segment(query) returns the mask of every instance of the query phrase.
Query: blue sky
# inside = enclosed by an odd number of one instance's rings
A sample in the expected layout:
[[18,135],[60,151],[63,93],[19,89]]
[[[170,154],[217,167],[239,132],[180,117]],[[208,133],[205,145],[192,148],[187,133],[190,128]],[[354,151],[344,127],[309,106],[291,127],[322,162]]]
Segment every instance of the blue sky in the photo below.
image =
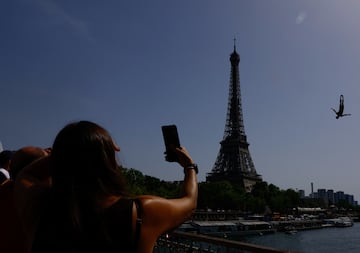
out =
[[[4,148],[15,149],[29,145],[47,147],[51,145],[58,131],[67,123],[77,120],[91,120],[105,127],[122,148],[119,157],[124,166],[137,169],[146,174],[166,180],[182,180],[182,170],[178,165],[165,162],[161,125],[177,124],[182,144],[188,149],[200,168],[199,179],[203,181],[215,162],[225,127],[230,71],[229,55],[232,51],[235,36],[237,50],[240,55],[240,80],[245,128],[251,155],[258,173],[262,175],[264,180],[283,188],[304,189],[309,194],[311,181],[315,189],[322,188],[346,191],[360,200],[359,178],[360,146],[358,109],[360,105],[360,47],[359,17],[360,1],[314,0],[295,1],[275,0],[231,1],[199,0],[167,1],[163,0],[105,1],[83,0],[72,1],[40,0],[5,0],[0,2],[0,89],[1,109],[0,139]],[[345,111],[353,115],[336,120],[331,107],[337,108],[340,94],[345,96]]]

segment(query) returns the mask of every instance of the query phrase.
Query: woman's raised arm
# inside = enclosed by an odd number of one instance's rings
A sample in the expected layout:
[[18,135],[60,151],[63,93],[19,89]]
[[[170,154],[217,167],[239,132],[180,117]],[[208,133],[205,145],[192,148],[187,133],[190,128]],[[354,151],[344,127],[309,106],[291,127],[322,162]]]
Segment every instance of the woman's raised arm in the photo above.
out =
[[185,148],[177,148],[176,152],[178,156],[179,163],[184,169],[183,193],[179,198],[173,199],[167,199],[155,196],[140,196],[139,198],[142,208],[142,220],[139,252],[148,252],[147,249],[151,249],[159,236],[167,231],[171,230],[180,225],[189,218],[190,218],[197,205],[198,188],[197,177],[197,168],[190,156]]

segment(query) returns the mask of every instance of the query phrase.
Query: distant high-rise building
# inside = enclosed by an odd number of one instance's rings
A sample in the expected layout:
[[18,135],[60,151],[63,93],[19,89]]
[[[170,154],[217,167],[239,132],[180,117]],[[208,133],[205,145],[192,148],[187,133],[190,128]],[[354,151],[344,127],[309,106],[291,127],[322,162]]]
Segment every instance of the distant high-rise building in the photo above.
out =
[[300,190],[298,191],[300,198],[305,198],[305,190]]
[[349,203],[350,205],[354,205],[354,196],[349,194],[345,194],[344,197],[348,204]]
[[329,203],[329,204],[333,204],[335,203],[334,198],[334,190],[330,189],[328,190],[327,191],[327,196]]
[[245,132],[243,118],[240,87],[240,78],[239,69],[240,57],[234,44],[234,51],[230,56],[231,70],[227,116],[224,134],[216,161],[211,172],[207,174],[206,181],[212,182],[217,181],[226,180],[239,185],[249,192],[256,182],[262,181],[261,176],[257,173],[248,148],[249,146]]
[[[354,195],[344,193],[343,191],[338,191],[336,192],[332,189],[318,189],[317,192],[313,192],[308,196],[312,198],[324,200],[325,204],[329,205],[338,204],[340,200],[341,201],[345,201],[351,205],[356,206],[357,206],[357,201],[355,201]],[[313,183],[311,183],[312,188],[313,187]]]
[[323,200],[326,205],[328,204],[328,197],[326,189],[318,189],[317,194],[317,195],[319,199]]
[[343,191],[338,191],[334,193],[334,199],[335,201],[333,202],[337,203],[342,200],[345,200],[345,195]]
[[327,193],[326,189],[318,189],[317,193],[318,191],[318,198],[325,199],[323,200],[327,199]]

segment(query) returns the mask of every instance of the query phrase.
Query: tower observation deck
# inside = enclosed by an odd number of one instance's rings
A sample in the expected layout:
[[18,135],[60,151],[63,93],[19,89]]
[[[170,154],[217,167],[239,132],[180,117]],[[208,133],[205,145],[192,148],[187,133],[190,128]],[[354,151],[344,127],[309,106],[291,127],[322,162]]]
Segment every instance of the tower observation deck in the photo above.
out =
[[211,182],[226,180],[232,183],[237,184],[244,188],[247,192],[251,191],[254,184],[262,180],[261,176],[257,173],[248,148],[249,146],[245,132],[243,117],[241,100],[239,67],[240,57],[234,44],[234,50],[230,56],[231,68],[227,114],[225,129],[223,139],[220,143],[220,150],[211,172],[207,174],[206,181]]

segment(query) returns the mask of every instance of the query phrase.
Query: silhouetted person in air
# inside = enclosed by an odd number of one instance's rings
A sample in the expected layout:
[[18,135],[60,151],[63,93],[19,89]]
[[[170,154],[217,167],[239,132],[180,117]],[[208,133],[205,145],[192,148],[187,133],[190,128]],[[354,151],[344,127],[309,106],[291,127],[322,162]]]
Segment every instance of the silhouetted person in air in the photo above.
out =
[[346,114],[342,113],[344,112],[344,96],[342,95],[340,95],[340,100],[339,109],[337,112],[335,109],[331,108],[336,114],[336,119],[339,119],[337,118],[345,116],[349,116],[352,114]]

